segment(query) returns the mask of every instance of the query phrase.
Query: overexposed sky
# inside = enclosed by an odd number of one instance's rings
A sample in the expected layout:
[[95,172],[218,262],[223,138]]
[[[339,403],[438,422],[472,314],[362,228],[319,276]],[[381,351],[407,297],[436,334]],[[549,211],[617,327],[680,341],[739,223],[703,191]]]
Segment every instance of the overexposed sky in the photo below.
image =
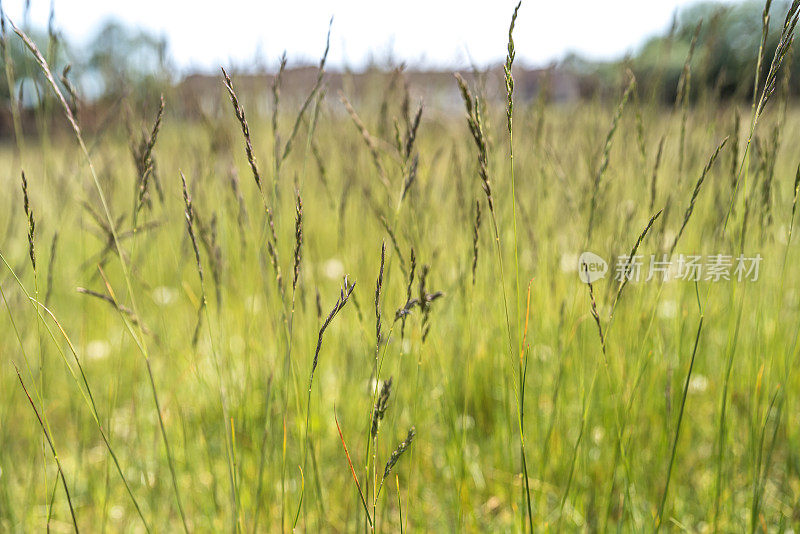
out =
[[[409,0],[388,2],[380,0],[293,0],[260,2],[240,0],[211,1],[195,0],[54,0],[56,25],[73,43],[82,44],[90,38],[104,19],[112,17],[168,37],[171,54],[182,72],[196,69],[215,70],[221,65],[247,66],[258,56],[271,67],[285,49],[291,63],[316,62],[323,51],[329,19],[334,16],[331,38],[330,66],[360,68],[372,57],[381,61],[391,53],[396,60],[427,67],[451,67],[468,65],[471,57],[479,66],[504,59],[508,25],[516,0]],[[636,49],[647,37],[668,27],[675,10],[691,4],[694,0],[573,0],[559,1],[523,0],[515,32],[517,61],[541,66],[573,50],[591,58],[614,57]],[[45,28],[50,10],[50,0],[30,0],[30,18],[32,23]],[[25,0],[5,0],[2,5],[8,16],[19,25]]]

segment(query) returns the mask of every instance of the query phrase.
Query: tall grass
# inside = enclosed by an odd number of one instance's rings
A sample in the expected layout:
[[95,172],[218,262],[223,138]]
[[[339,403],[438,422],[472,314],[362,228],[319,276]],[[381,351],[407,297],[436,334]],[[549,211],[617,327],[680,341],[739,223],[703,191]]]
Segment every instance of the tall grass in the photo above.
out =
[[[0,531],[334,531],[381,532],[788,531],[800,513],[797,421],[798,291],[796,222],[800,172],[794,146],[798,113],[781,77],[791,54],[800,1],[789,4],[774,57],[767,56],[771,1],[764,8],[749,129],[735,106],[692,88],[693,59],[705,51],[699,25],[686,57],[675,107],[645,97],[628,69],[618,71],[623,84],[609,99],[555,103],[544,89],[532,98],[515,65],[518,37],[537,9],[516,5],[505,38],[503,68],[456,77],[448,95],[461,98],[459,113],[426,96],[415,75],[399,67],[359,86],[346,74],[335,98],[326,68],[331,38],[304,88],[292,86],[293,66],[284,54],[273,79],[251,90],[239,74],[222,69],[215,109],[198,121],[181,113],[181,95],[171,87],[143,113],[115,119],[100,135],[82,127],[80,92],[65,72],[58,81],[40,47],[19,27],[0,36],[26,46],[49,90],[40,139],[22,131],[17,96],[11,100],[15,142],[0,147],[12,193],[0,199],[0,284],[0,351],[11,363],[0,370]],[[758,279],[677,279],[677,269],[649,274],[648,262],[696,255],[762,256]],[[605,276],[581,283],[580,253],[595,252],[609,263]],[[16,73],[6,54],[5,72]]]

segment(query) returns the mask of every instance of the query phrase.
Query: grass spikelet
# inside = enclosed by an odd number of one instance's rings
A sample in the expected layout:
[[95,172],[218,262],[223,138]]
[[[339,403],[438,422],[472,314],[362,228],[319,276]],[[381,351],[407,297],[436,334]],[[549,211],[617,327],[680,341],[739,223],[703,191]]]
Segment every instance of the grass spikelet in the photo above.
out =
[[319,292],[319,288],[315,285],[315,308],[317,320],[320,321],[322,318],[322,314],[321,297]]
[[273,80],[272,87],[273,106],[272,107],[271,123],[274,140],[274,156],[276,160],[279,158],[280,144],[280,138],[278,132],[278,117],[280,97],[281,85],[287,62],[287,56],[285,50],[280,57],[278,71]]
[[763,156],[761,164],[762,179],[761,184],[761,198],[760,225],[762,229],[762,235],[772,223],[772,188],[775,172],[775,167],[778,150],[780,146],[780,139],[781,125],[778,124],[773,127],[770,141],[764,143],[765,149],[759,153]]
[[650,194],[650,198],[648,211],[652,211],[654,207],[657,194],[657,180],[662,158],[665,136],[662,136],[657,149],[656,156],[651,175]]
[[71,69],[71,64],[67,64],[62,71],[62,73],[59,78],[65,88],[69,97],[69,101],[68,104],[73,115],[78,119],[78,100],[77,91],[69,76]]
[[[761,64],[763,60],[764,50],[764,36],[768,31],[769,20],[768,11],[771,0],[768,0],[765,9],[766,14],[762,16],[762,44],[759,51],[755,81],[751,123],[748,137],[743,150],[739,168],[736,173],[731,198],[723,226],[723,233],[726,229],[735,205],[750,146],[754,138],[759,120],[776,87],[780,69],[793,44],[794,32],[800,16],[800,0],[793,0],[787,11],[777,46],[768,70],[762,90],[757,92]],[[741,233],[744,234],[744,226]]]
[[22,170],[21,175],[21,184],[23,196],[23,205],[24,211],[28,224],[28,229],[27,234],[29,249],[29,256],[34,272],[36,269],[35,244],[35,221],[33,211],[30,202],[28,191],[28,185],[25,173]]
[[228,181],[232,193],[237,203],[237,225],[244,239],[245,229],[249,221],[249,218],[244,198],[241,189],[238,174],[235,167],[232,166],[229,172]]
[[[778,74],[783,63],[793,43],[794,37],[794,31],[800,17],[800,0],[793,0],[787,12],[776,49],[769,67],[756,111],[756,117],[760,116],[771,97],[774,93],[777,86]],[[764,32],[768,32],[768,24],[769,16],[765,15]],[[767,6],[764,11],[768,11],[770,2],[767,2]],[[758,76],[755,81],[758,82]]]
[[423,106],[421,102],[412,120],[409,115],[409,95],[407,85],[405,88],[405,94],[402,105],[402,112],[404,119],[406,131],[404,135],[401,135],[399,121],[395,118],[394,122],[395,140],[395,148],[402,158],[401,167],[402,174],[404,178],[398,207],[398,211],[410,188],[416,180],[418,167],[419,154],[414,152],[414,148],[423,110]]
[[333,19],[331,18],[329,24],[325,48],[318,67],[316,80],[310,92],[301,107],[295,120],[293,128],[287,140],[282,153],[280,159],[276,161],[276,174],[279,174],[281,165],[286,159],[290,153],[293,145],[293,141],[296,136],[306,111],[320,89],[322,84],[327,58],[330,48],[330,36]]
[[184,214],[186,221],[187,232],[190,238],[194,255],[199,278],[202,284],[204,278],[203,269],[197,240],[194,228],[195,218],[192,199],[188,191],[186,179],[182,171],[179,171],[181,179],[184,204]]
[[64,111],[68,121],[76,134],[82,140],[82,134],[76,118],[71,107],[63,96],[48,64],[36,45],[25,32],[19,29],[14,23],[9,20],[13,30],[23,41],[26,46],[31,52],[42,71],[60,103]]
[[[418,298],[416,304],[420,307],[422,316],[422,342],[424,343],[428,335],[430,328],[430,317],[431,303],[444,295],[443,291],[437,291],[430,293],[427,292],[427,279],[430,269],[429,265],[423,265],[419,277],[419,281]],[[410,299],[406,305],[406,311],[410,309],[413,305]]]
[[197,228],[200,241],[207,254],[211,273],[215,288],[215,301],[218,307],[221,306],[222,278],[222,250],[218,243],[217,236],[217,214],[213,213],[210,221],[206,224],[196,211],[194,213],[194,222]]
[[[305,426],[305,438],[303,442],[303,465],[305,465],[307,459],[308,445],[310,441],[309,435],[311,403],[311,396],[313,384],[313,380],[318,363],[324,334],[325,331],[333,319],[346,304],[354,289],[355,283],[349,284],[346,275],[344,281],[344,287],[340,289],[340,295],[333,307],[325,319],[318,332],[318,337],[310,373],[306,403]],[[344,441],[342,437],[343,445]]]
[[682,224],[669,250],[670,257],[674,251],[676,246],[686,227],[694,209],[695,203],[700,191],[700,189],[706,177],[716,160],[720,152],[727,142],[728,137],[725,137],[716,149],[709,159],[695,185],[690,201],[689,205],[686,210]]
[[611,307],[610,318],[613,318],[614,312],[622,292],[628,281],[633,259],[639,247],[657,219],[658,219],[664,210],[662,209],[653,215],[649,220],[644,230],[640,234],[629,254],[625,272],[624,272]]
[[457,72],[455,75],[466,110],[468,126],[473,139],[478,151],[478,155],[479,175],[489,208],[494,218],[494,202],[492,194],[491,184],[488,172],[488,148],[486,139],[483,128],[483,122],[481,112],[481,103],[478,97],[473,97],[465,81]]
[[394,95],[397,88],[398,83],[402,78],[402,69],[405,67],[401,66],[392,69],[387,83],[384,88],[378,113],[379,121],[378,132],[378,136],[382,138],[386,136],[389,122],[388,117],[390,101]]
[[[228,466],[228,470],[233,508],[232,519],[235,526],[237,522],[239,502],[237,496],[234,448],[233,438],[227,431],[229,421],[228,412],[224,391],[223,380],[217,352],[211,332],[211,323],[210,319],[202,265],[195,229],[195,214],[191,197],[188,191],[187,183],[183,172],[179,170],[182,184],[182,190],[185,208],[184,212],[186,220],[187,229],[194,253],[201,291],[201,301],[198,311],[198,317],[192,340],[192,346],[196,346],[202,321],[203,314],[208,324],[208,333],[211,349],[212,359],[217,378],[219,400],[223,422],[226,429],[225,434],[225,443]],[[178,505],[183,520],[183,508],[178,498]],[[184,519],[184,530],[189,530]],[[172,475],[174,480],[174,468],[171,467]],[[172,482],[177,486],[177,482]]]
[[415,277],[416,265],[416,257],[414,248],[412,246],[410,252],[410,265],[406,289],[406,303],[403,308],[396,311],[395,320],[399,318],[401,319],[401,340],[404,339],[404,333],[407,316],[414,304],[411,304],[412,299],[413,285]]
[[406,198],[407,193],[415,181],[417,176],[418,162],[418,155],[415,155],[412,159],[406,175],[401,193],[401,202]]
[[374,306],[375,306],[376,326],[376,362],[377,359],[382,337],[382,331],[381,321],[382,317],[381,312],[381,296],[383,283],[386,247],[385,242],[382,241],[380,261],[380,266],[376,284]]
[[423,265],[419,277],[419,305],[421,309],[422,319],[422,338],[423,344],[427,336],[429,329],[429,309],[426,290],[427,277],[429,272],[429,265]]
[[676,105],[680,105],[681,109],[681,116],[679,146],[678,177],[678,183],[682,182],[685,158],[685,148],[686,128],[688,117],[688,107],[691,94],[691,66],[698,38],[703,24],[702,18],[697,24],[693,33],[689,48],[678,83]]
[[267,217],[267,222],[270,232],[270,234],[267,240],[267,250],[275,275],[277,287],[282,298],[285,298],[283,283],[283,278],[278,255],[277,242],[277,236],[275,228],[273,212],[271,208],[267,207],[265,209]]
[[186,180],[183,173],[179,171],[181,179],[184,204],[184,214],[186,222],[186,226],[194,255],[196,267],[201,286],[201,298],[200,305],[197,312],[197,319],[192,338],[192,347],[196,346],[199,339],[199,333],[202,322],[203,312],[207,304],[207,301],[204,288],[204,273],[197,239],[194,227],[195,223],[195,216],[191,197],[188,191]]
[[411,156],[413,150],[417,135],[418,128],[420,124],[423,108],[422,104],[420,104],[414,116],[413,120],[409,123],[404,146],[404,159],[407,161]]
[[229,94],[236,118],[240,124],[244,138],[246,155],[256,184],[259,190],[262,191],[262,182],[253,148],[249,127],[244,112],[234,88],[230,77],[223,67],[221,68],[224,84]]
[[[90,296],[103,301],[109,304],[116,310],[126,315],[134,325],[141,325],[140,321],[137,315],[128,307],[122,304],[118,303],[115,299],[108,295],[89,289],[81,287],[77,287],[76,290],[78,293]],[[142,324],[143,331],[148,332],[147,328]]]
[[138,181],[138,192],[136,201],[133,212],[133,225],[135,229],[138,215],[147,198],[148,192],[148,188],[151,177],[155,182],[155,165],[152,156],[153,151],[161,125],[165,104],[163,93],[160,98],[159,108],[157,114],[153,127],[149,135],[142,138],[137,147],[136,145],[131,147],[137,169]]
[[295,222],[295,243],[294,252],[293,273],[292,288],[293,294],[296,290],[300,273],[302,254],[303,230],[303,209],[302,198],[298,189],[296,192],[296,205],[295,209],[296,213]]
[[479,233],[481,222],[481,205],[479,200],[476,200],[475,207],[475,216],[473,228],[473,236],[472,245],[473,243],[472,252],[473,250],[471,271],[472,273],[472,284],[474,287],[476,280],[476,274],[479,249]]
[[[590,312],[597,326],[602,352],[605,358],[606,352],[606,348],[604,335],[602,326],[598,311],[594,294],[593,286],[591,282],[587,282],[590,301]],[[588,269],[585,263],[581,267],[586,273]]]
[[761,27],[762,31],[757,56],[753,90],[753,104],[755,105],[758,94],[759,85],[761,80],[761,76],[762,68],[765,57],[767,40],[769,35],[770,18],[770,11],[772,3],[772,0],[766,0],[761,16]]
[[[513,346],[511,324],[505,287],[505,278],[501,246],[500,233],[495,212],[488,172],[487,142],[484,133],[481,112],[483,104],[477,97],[473,98],[463,78],[456,73],[456,78],[464,103],[467,114],[468,127],[478,150],[478,169],[483,188],[486,195],[494,233],[505,318],[507,334],[509,357],[513,359]],[[511,168],[512,196],[512,210],[514,225],[515,264],[517,265],[517,290],[519,286],[519,274],[517,258],[516,217],[516,199],[513,168],[513,142],[511,129],[509,132],[509,141]],[[422,297],[422,305],[426,305]]]
[[734,128],[732,136],[730,177],[731,181],[731,190],[735,190],[738,175],[738,171],[740,151],[740,146],[741,116],[737,108],[735,112],[734,123]]
[[372,136],[345,95],[340,90],[339,95],[340,99],[354,124],[360,133],[370,153],[374,165],[378,173],[379,178],[387,190],[391,188],[391,184],[381,163],[377,140]]
[[642,114],[642,107],[639,96],[635,92],[634,97],[636,104],[634,115],[635,119],[636,135],[639,148],[639,154],[643,168],[646,164],[647,157],[646,150],[645,131]]
[[631,73],[631,79],[621,98],[614,115],[612,119],[612,123],[606,136],[603,150],[599,164],[593,176],[591,197],[587,231],[587,243],[591,240],[599,195],[603,177],[608,167],[610,160],[610,155],[614,137],[618,127],[619,121],[632,92],[636,89],[636,81]]
[[405,272],[406,268],[405,261],[401,252],[398,241],[394,232],[385,216],[379,215],[379,220],[390,239],[392,246],[396,253],[401,266],[401,270]]
[[390,377],[386,380],[382,381],[380,392],[374,407],[371,428],[371,436],[374,440],[377,434],[379,423],[384,417],[387,408],[392,386],[392,377]]
[[405,452],[409,449],[416,435],[415,427],[411,426],[406,437],[391,454],[389,459],[386,464],[385,467],[381,482],[381,486],[386,478],[387,478],[391,471]]
[[395,314],[395,320],[401,319],[404,320],[410,313],[413,308],[419,304],[419,298],[409,298],[404,305],[404,306],[398,309]]
[[318,173],[318,177],[324,190],[329,202],[333,206],[334,204],[330,189],[326,167],[326,163],[320,151],[319,144],[314,140],[311,145],[311,151],[317,167]]
[[311,369],[309,381],[309,395],[313,384],[314,375],[318,364],[319,355],[321,350],[324,333],[333,319],[344,307],[353,291],[356,283],[349,284],[347,277],[344,277],[344,286],[340,291],[339,297],[321,326],[318,333],[318,337]]
[[507,98],[506,105],[507,127],[507,131],[511,134],[513,130],[513,102],[514,82],[512,70],[513,64],[515,57],[515,48],[513,38],[513,32],[519,9],[521,5],[521,0],[514,9],[508,33],[508,39],[507,54],[504,66],[504,75]]

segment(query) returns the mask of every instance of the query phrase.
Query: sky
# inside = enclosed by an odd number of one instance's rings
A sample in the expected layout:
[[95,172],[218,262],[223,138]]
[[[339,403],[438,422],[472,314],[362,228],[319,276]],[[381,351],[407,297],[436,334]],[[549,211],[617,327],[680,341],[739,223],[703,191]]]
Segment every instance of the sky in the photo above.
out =
[[[333,17],[329,66],[361,68],[372,58],[379,61],[389,58],[418,67],[461,67],[474,63],[480,66],[501,62],[505,56],[508,25],[516,0],[410,0],[386,2],[381,0],[289,0],[264,2],[237,0],[214,2],[175,0],[54,0],[56,27],[77,45],[87,43],[103,21],[111,16],[168,38],[170,53],[181,72],[216,70],[220,66],[248,66],[256,61],[273,68],[284,49],[291,63],[316,63],[323,52],[329,21]],[[573,51],[592,59],[614,58],[635,50],[650,36],[667,30],[674,12],[695,0],[596,0],[528,1],[521,6],[514,35],[518,62],[533,66],[545,65]],[[45,29],[50,11],[50,0],[30,0],[30,22]],[[5,0],[2,7],[15,23],[21,22],[25,0]]]

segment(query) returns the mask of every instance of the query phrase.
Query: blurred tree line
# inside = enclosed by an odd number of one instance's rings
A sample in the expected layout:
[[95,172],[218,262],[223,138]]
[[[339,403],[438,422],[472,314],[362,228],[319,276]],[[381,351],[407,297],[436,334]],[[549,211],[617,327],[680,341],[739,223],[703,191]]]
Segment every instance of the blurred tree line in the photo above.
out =
[[[734,4],[711,0],[705,0],[684,8],[674,16],[669,28],[662,34],[651,37],[634,53],[621,59],[602,62],[588,61],[577,55],[568,55],[559,66],[578,76],[582,96],[589,97],[598,95],[616,98],[621,83],[627,83],[626,71],[630,69],[636,76],[640,93],[668,105],[675,102],[680,78],[692,46],[692,41],[696,40],[690,63],[691,69],[690,100],[694,101],[701,97],[724,100],[736,99],[748,102],[752,98],[765,3],[758,0],[747,0]],[[765,57],[760,78],[762,82],[774,54],[790,2],[783,0],[774,0],[770,6],[769,29],[765,47]],[[791,52],[785,61],[786,86],[792,96],[800,95],[800,54]]]
[[[692,99],[703,95],[723,99],[752,99],[759,44],[762,36],[762,20],[765,7],[765,2],[748,0],[737,4],[724,4],[713,1],[702,1],[682,10],[673,20],[671,27],[665,34],[649,39],[636,55],[626,61],[636,75],[641,87],[666,103],[674,102],[681,74],[696,33],[696,42],[691,65]],[[762,82],[774,54],[789,5],[788,1],[774,1],[770,7],[769,30],[765,48],[765,58],[761,75]],[[792,53],[787,59],[788,89],[793,96],[800,92],[800,79],[797,75],[800,64],[800,54]]]
[[[134,28],[112,19],[102,24],[86,45],[79,46],[67,41],[55,27],[52,16],[46,32],[22,22],[14,21],[35,43],[44,56],[66,97],[73,88],[79,101],[105,104],[125,98],[130,105],[136,106],[140,103],[157,101],[160,93],[172,82],[167,38]],[[8,110],[11,95],[23,112],[48,107],[53,97],[42,72],[20,38],[14,32],[4,13],[0,21],[0,45],[3,65],[0,69],[0,105],[4,110]]]

